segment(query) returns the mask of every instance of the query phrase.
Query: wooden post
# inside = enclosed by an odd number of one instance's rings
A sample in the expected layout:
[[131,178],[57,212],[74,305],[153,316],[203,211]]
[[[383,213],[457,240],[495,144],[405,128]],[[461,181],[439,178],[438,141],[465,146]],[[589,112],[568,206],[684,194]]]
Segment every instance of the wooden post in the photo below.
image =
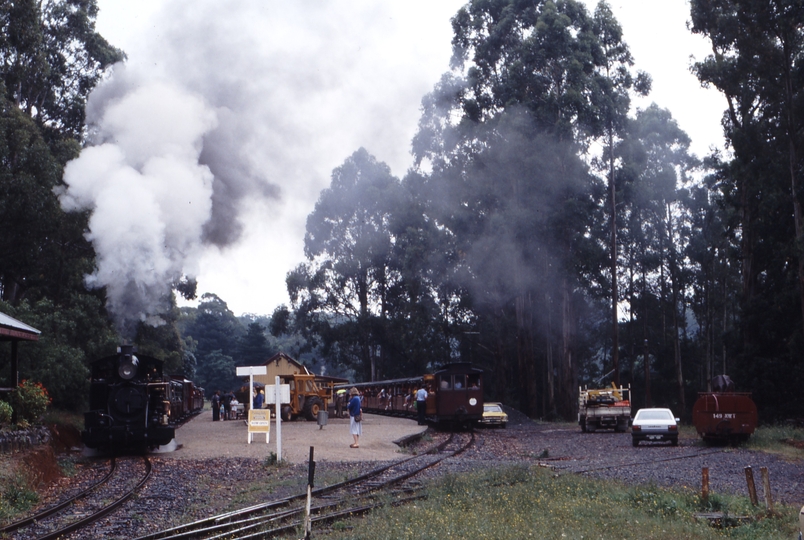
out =
[[766,509],[769,513],[773,513],[773,508],[771,488],[770,486],[769,475],[767,467],[761,467],[760,470],[762,478],[763,484],[764,494]]
[[[16,389],[19,383],[18,364],[18,341],[14,340],[11,343],[11,374],[10,385],[12,393]],[[12,408],[12,419],[11,417],[12,424],[17,424],[19,420],[17,407]]]
[[703,503],[707,503],[709,495],[709,471],[708,467],[702,467],[702,479],[701,498]]
[[311,503],[312,491],[314,484],[315,467],[314,454],[314,447],[311,446],[309,455],[308,472],[307,498],[306,507],[305,532],[305,540],[311,540]]
[[751,502],[753,506],[757,506],[758,504],[756,489],[754,481],[752,467],[748,466],[744,468],[745,473],[749,495]]

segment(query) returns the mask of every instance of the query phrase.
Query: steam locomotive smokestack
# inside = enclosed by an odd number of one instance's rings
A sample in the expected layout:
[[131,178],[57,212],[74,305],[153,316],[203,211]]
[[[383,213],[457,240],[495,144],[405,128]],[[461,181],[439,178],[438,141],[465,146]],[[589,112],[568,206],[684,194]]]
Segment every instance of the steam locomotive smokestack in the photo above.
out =
[[137,352],[136,346],[129,344],[124,344],[119,346],[117,350],[118,354],[126,356],[131,355]]

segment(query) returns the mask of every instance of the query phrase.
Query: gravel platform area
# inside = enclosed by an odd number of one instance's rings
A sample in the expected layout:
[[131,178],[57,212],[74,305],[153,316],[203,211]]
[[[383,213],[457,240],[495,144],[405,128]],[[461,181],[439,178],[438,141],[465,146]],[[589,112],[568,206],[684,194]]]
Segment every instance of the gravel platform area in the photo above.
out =
[[[365,414],[359,448],[350,449],[353,439],[349,431],[350,419],[329,417],[327,425],[319,427],[316,422],[299,420],[281,423],[282,460],[295,464],[306,463],[309,457],[309,448],[314,446],[314,457],[316,461],[386,461],[400,458],[400,446],[393,442],[423,433],[427,428],[409,419]],[[265,458],[272,452],[278,455],[276,426],[272,421],[268,445],[264,434],[254,433],[250,445],[245,420],[230,420],[213,422],[210,409],[204,411],[176,430],[176,441],[180,447],[174,451],[160,454],[166,459],[205,459],[225,457],[236,458]]]
[[[151,455],[155,474],[136,498],[89,530],[71,538],[129,539],[225,511],[304,492],[310,445],[315,448],[317,487],[360,475],[387,461],[396,461],[447,438],[450,434],[429,429],[421,441],[403,450],[394,441],[423,434],[424,428],[412,420],[366,414],[359,449],[351,449],[348,419],[331,418],[322,430],[314,421],[282,423],[283,466],[270,463],[270,454],[276,452],[275,426],[268,445],[260,434],[248,445],[244,421],[212,422],[208,410],[177,430],[177,451]],[[804,504],[804,462],[737,448],[704,446],[695,438],[681,438],[676,448],[664,443],[632,447],[630,434],[608,432],[582,433],[577,425],[533,422],[516,411],[509,409],[508,429],[480,429],[475,432],[475,445],[458,457],[449,459],[426,474],[431,477],[509,465],[550,467],[556,474],[577,474],[620,481],[632,485],[649,484],[700,491],[701,467],[709,467],[710,492],[747,495],[744,467],[752,466],[760,500],[764,497],[759,467],[768,467],[774,500],[798,507]],[[78,459],[75,475],[51,486],[43,495],[43,507],[61,498],[71,487],[98,475],[98,459]]]
[[496,466],[507,462],[531,465],[535,463],[551,468],[558,474],[576,473],[592,477],[611,479],[631,485],[652,484],[664,487],[688,489],[700,492],[703,466],[709,468],[710,492],[747,496],[745,468],[752,467],[758,496],[761,502],[764,498],[760,469],[767,466],[773,501],[798,506],[804,505],[804,460],[787,460],[776,455],[725,446],[707,446],[697,438],[679,438],[679,446],[673,447],[666,443],[642,443],[637,447],[632,446],[630,433],[617,433],[607,430],[584,434],[576,424],[536,423],[514,410],[506,408],[509,418],[507,430],[481,430],[475,447],[466,452],[455,466],[457,470],[469,470],[490,462]]

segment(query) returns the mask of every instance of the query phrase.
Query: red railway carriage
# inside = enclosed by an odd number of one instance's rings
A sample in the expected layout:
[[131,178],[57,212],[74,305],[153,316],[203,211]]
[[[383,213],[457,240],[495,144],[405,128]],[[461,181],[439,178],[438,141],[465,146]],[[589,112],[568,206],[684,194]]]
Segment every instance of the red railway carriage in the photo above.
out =
[[751,397],[751,393],[735,392],[701,392],[693,408],[693,423],[698,433],[705,441],[716,442],[728,442],[735,444],[747,440],[754,431],[757,425],[757,408]]
[[436,386],[435,398],[438,421],[461,424],[476,424],[482,418],[483,410],[483,394],[481,384],[481,370],[464,363],[451,364],[434,374]]
[[438,424],[448,424],[470,426],[477,424],[482,417],[483,409],[483,396],[482,371],[468,363],[453,363],[434,373],[415,377],[336,386],[336,393],[345,401],[349,399],[346,394],[339,394],[337,390],[347,390],[354,386],[360,391],[363,398],[363,409],[367,412],[397,416],[417,417],[415,394],[422,385],[428,390],[428,397],[426,403],[426,417],[428,421]]

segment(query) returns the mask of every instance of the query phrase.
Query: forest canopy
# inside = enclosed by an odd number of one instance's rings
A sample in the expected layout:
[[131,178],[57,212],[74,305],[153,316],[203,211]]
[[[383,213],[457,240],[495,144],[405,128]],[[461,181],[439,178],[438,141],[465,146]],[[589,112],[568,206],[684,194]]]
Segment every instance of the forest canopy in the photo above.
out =
[[[209,391],[238,386],[234,369],[284,351],[320,372],[364,381],[417,375],[455,361],[470,361],[485,370],[486,398],[506,402],[533,417],[574,419],[579,385],[630,384],[635,407],[661,404],[687,417],[697,392],[709,389],[712,376],[727,373],[742,391],[752,391],[764,421],[799,416],[797,390],[804,380],[804,224],[801,179],[804,155],[804,8],[790,1],[690,0],[690,28],[710,43],[712,54],[691,66],[700,81],[722,93],[724,152],[695,157],[689,137],[661,104],[634,108],[635,96],[650,96],[651,76],[637,70],[621,27],[604,1],[591,12],[578,0],[472,0],[452,17],[452,58],[432,90],[424,97],[411,150],[415,165],[400,179],[365,148],[356,148],[336,169],[307,219],[303,261],[286,276],[290,303],[269,313],[236,316],[214,292],[202,295],[196,307],[178,307],[172,292],[156,324],[141,320],[132,338],[142,352],[165,360],[166,371],[192,378]],[[58,201],[65,165],[87,144],[86,103],[91,92],[126,56],[95,31],[95,0],[3,2],[0,13],[0,225],[0,310],[43,331],[40,341],[20,348],[21,376],[43,382],[58,407],[82,408],[90,361],[112,352],[122,339],[108,317],[106,290],[88,287],[85,277],[97,268],[99,258],[87,236],[90,210],[66,212]],[[185,275],[171,290],[193,299],[197,284]],[[9,351],[0,348],[0,379],[7,379]]]

